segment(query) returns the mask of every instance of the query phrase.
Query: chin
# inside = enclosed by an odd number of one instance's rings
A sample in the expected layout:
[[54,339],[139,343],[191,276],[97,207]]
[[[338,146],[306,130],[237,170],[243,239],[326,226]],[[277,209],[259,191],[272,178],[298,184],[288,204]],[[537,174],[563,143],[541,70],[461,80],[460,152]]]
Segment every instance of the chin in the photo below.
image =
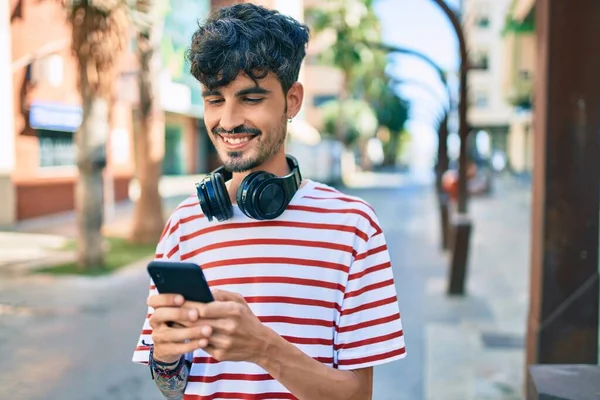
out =
[[244,172],[257,168],[260,164],[260,163],[256,156],[252,154],[248,151],[234,151],[228,150],[224,152],[224,156],[220,157],[223,164],[227,170],[237,173]]

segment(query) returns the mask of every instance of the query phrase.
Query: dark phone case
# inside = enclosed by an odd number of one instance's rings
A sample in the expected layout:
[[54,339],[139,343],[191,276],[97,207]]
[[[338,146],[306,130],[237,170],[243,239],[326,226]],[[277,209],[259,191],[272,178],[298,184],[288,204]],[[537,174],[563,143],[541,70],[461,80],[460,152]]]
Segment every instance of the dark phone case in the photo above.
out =
[[192,263],[172,262],[153,261],[148,264],[147,269],[159,293],[170,293],[181,294],[186,300],[190,301],[206,303],[214,301],[213,297],[202,270],[200,266]]

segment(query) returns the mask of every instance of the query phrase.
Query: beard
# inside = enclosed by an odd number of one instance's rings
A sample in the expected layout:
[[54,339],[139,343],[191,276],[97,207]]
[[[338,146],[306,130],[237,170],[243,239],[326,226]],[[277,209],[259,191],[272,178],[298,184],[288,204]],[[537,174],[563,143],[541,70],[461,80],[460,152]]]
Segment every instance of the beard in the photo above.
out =
[[[266,134],[260,132],[256,138],[252,139],[255,142],[253,147],[244,151],[234,151],[218,150],[219,156],[226,170],[235,173],[245,172],[256,169],[280,151],[281,148],[285,141],[287,130],[287,118],[284,113],[279,124]],[[238,129],[243,132],[244,128]],[[211,138],[214,141],[219,139]]]

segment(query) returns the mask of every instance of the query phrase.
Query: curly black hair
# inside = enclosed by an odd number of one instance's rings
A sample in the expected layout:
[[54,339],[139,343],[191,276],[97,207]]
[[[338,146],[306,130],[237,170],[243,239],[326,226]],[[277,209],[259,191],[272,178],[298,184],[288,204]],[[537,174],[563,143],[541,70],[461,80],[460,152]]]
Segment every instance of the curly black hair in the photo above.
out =
[[193,35],[191,47],[187,50],[187,58],[190,63],[190,72],[206,88],[210,90],[227,85],[236,78],[239,73],[243,72],[256,82],[272,71],[278,78],[285,94],[296,80],[297,82],[301,64],[306,54],[306,48],[310,34],[308,27],[292,18],[275,11],[250,3],[243,3],[219,9],[206,20]]

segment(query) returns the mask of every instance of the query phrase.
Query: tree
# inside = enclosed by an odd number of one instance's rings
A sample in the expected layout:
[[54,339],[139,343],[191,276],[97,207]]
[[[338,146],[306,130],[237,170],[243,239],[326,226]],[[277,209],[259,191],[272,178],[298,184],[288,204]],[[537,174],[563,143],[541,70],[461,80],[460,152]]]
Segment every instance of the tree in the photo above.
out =
[[[321,54],[321,60],[326,64],[339,68],[342,73],[343,81],[339,97],[340,104],[345,104],[347,99],[351,97],[352,83],[356,76],[356,70],[362,64],[369,64],[374,57],[374,52],[366,43],[379,41],[380,35],[379,21],[372,8],[372,0],[331,0],[316,7],[307,9],[306,19],[312,30],[322,34],[331,33],[335,40],[325,53]],[[335,125],[335,132],[338,139],[342,141],[346,137],[344,121],[344,117],[340,112]],[[348,142],[343,142],[348,146]]]
[[81,269],[95,269],[104,267],[104,245],[101,230],[103,222],[103,188],[102,173],[106,163],[106,143],[110,128],[110,114],[113,92],[119,69],[119,55],[127,43],[129,22],[126,4],[119,0],[70,0],[69,18],[72,25],[72,48],[78,61],[79,85],[83,109],[82,123],[76,135],[78,178],[76,186],[76,203],[78,234],[77,245],[77,259]]
[[357,77],[353,83],[355,93],[362,97],[375,111],[377,118],[379,128],[384,127],[389,134],[387,139],[384,143],[384,150],[385,154],[384,165],[394,165],[396,160],[399,144],[399,138],[404,130],[404,126],[408,118],[408,113],[409,109],[408,104],[392,88],[390,78],[386,72],[386,68],[388,64],[387,54],[383,52],[379,52],[374,54],[369,63],[363,63],[355,68]]
[[389,140],[384,145],[384,150],[385,154],[384,165],[394,165],[396,162],[401,135],[404,131],[405,124],[408,119],[409,108],[408,103],[398,96],[389,85],[386,85],[381,94],[372,104],[375,110],[380,127],[385,127],[389,132]]
[[336,100],[329,101],[322,106],[322,112],[324,123],[324,128],[327,133],[334,132],[336,125],[341,118],[345,127],[344,136],[340,138],[343,142],[351,145],[359,142],[363,139],[372,137],[376,133],[378,122],[375,110],[365,100],[351,99],[347,99],[343,102]]
[[134,130],[136,147],[135,151],[136,173],[140,188],[140,196],[135,205],[132,227],[129,238],[131,242],[148,244],[157,242],[164,227],[164,221],[162,201],[159,190],[159,184],[162,173],[162,162],[164,155],[165,119],[160,100],[161,57],[160,50],[162,31],[162,19],[166,10],[167,2],[154,0],[136,0],[132,13],[133,21],[137,31],[137,51],[139,63],[138,83],[139,87],[139,112],[136,118],[139,122],[139,128]]

